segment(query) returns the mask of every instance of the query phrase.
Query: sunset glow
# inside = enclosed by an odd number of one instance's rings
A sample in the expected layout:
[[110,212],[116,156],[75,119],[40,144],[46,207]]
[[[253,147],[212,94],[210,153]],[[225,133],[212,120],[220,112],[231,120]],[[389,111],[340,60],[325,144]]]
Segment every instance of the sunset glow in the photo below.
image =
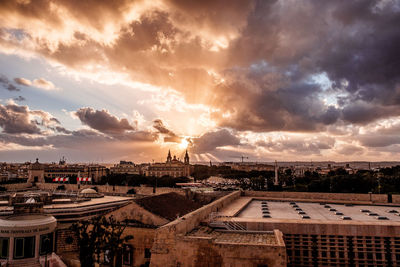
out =
[[40,158],[44,161],[56,161],[62,156],[77,162],[130,160],[140,162],[163,159],[169,149],[180,151],[188,150],[194,161],[237,161],[240,156],[246,156],[251,161],[363,160],[367,161],[398,160],[400,155],[400,60],[399,1],[332,1],[182,1],[174,0],[140,1],[21,1],[6,0],[0,2],[0,156],[3,160],[24,161]]

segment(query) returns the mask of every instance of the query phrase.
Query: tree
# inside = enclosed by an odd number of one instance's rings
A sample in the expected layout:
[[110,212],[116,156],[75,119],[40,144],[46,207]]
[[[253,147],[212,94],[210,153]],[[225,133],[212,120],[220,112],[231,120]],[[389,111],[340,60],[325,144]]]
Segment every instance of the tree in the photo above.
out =
[[116,221],[112,216],[108,217],[103,216],[99,217],[96,217],[89,220],[83,220],[73,224],[71,228],[75,233],[78,239],[79,253],[79,258],[82,266],[93,267],[95,260],[95,254],[97,257],[97,262],[100,263],[101,255],[107,252],[110,260],[110,265],[114,267],[115,257],[118,250],[122,249],[123,243],[133,238],[132,236],[126,236],[122,238],[122,235],[126,227],[126,224]]

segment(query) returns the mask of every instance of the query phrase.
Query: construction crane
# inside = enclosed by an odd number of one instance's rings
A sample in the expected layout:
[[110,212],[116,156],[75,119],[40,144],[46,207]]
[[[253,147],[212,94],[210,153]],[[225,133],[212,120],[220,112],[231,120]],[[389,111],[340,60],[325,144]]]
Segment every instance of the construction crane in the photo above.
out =
[[231,158],[240,158],[241,159],[241,163],[245,162],[244,161],[244,159],[249,159],[249,157],[243,156],[231,156]]
[[242,156],[240,157],[241,159],[242,164],[244,161],[244,159],[250,159],[248,157]]

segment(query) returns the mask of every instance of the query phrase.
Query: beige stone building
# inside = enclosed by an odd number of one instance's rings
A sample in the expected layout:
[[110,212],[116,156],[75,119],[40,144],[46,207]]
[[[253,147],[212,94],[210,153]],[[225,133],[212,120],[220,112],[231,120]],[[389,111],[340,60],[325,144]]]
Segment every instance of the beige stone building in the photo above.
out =
[[28,183],[35,183],[40,182],[38,183],[43,183],[46,181],[44,180],[45,174],[44,169],[44,165],[40,163],[38,159],[36,159],[36,162],[32,164],[28,167]]
[[190,176],[192,170],[192,166],[190,165],[188,152],[186,151],[184,158],[184,162],[176,158],[176,156],[172,157],[170,151],[168,153],[167,159],[165,163],[155,163],[151,164],[144,170],[145,176],[152,176],[159,177],[166,176],[177,177],[181,177],[185,176],[186,177]]
[[[78,199],[86,193],[82,190],[75,198],[73,193],[68,197],[62,194],[50,196],[41,194],[40,202],[44,203],[43,212],[57,219],[58,223],[55,232],[55,251],[67,263],[77,263],[77,243],[67,226],[74,221],[102,214],[128,222],[124,235],[131,235],[135,237],[124,244],[122,253],[118,258],[118,266],[206,266],[400,266],[400,195],[394,195],[389,199],[387,195],[369,194],[308,193],[292,192],[234,191],[215,199],[205,195],[201,197],[211,199],[206,202],[199,200],[195,193],[178,189],[169,189],[171,193],[152,195],[151,191],[145,191],[152,196],[144,196],[129,197],[123,196],[129,188],[120,186],[108,196],[109,188],[105,186],[98,186],[98,190],[105,193],[90,195]],[[14,210],[7,206],[0,206],[0,216],[11,216]],[[37,183],[40,188],[45,189],[56,185]],[[78,185],[68,185],[69,190],[76,189]],[[32,193],[19,193],[27,197]],[[118,191],[121,196],[115,196]]]
[[28,182],[30,183],[34,182],[45,183],[45,178],[68,177],[86,177],[91,178],[92,181],[97,182],[101,179],[101,177],[107,175],[107,168],[104,166],[96,164],[65,164],[67,163],[57,164],[54,163],[50,164],[41,164],[37,158],[36,162],[32,164],[28,167]]
[[133,174],[142,175],[142,167],[141,165],[137,165],[130,161],[120,161],[120,163],[119,164],[115,164],[114,166],[110,168],[110,173],[115,174]]

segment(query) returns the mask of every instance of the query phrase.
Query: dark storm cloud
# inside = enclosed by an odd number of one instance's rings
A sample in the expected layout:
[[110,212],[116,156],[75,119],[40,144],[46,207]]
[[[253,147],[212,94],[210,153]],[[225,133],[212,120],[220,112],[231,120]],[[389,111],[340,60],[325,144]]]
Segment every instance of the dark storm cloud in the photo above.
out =
[[118,134],[123,133],[126,131],[135,130],[135,128],[130,124],[126,118],[120,119],[112,115],[106,110],[95,110],[89,107],[85,108],[81,108],[76,111],[75,114],[81,121],[82,123],[87,125],[92,128],[101,132],[109,134]]
[[9,91],[20,91],[20,89],[16,87],[16,86],[12,84],[6,76],[2,74],[0,74],[0,85],[5,89]]
[[[379,119],[399,116],[400,104],[400,30],[400,9],[397,1],[360,0],[348,1],[291,0],[219,1],[199,1],[165,0],[164,5],[148,7],[144,2],[116,1],[111,4],[106,1],[59,1],[50,3],[46,1],[5,1],[0,8],[0,15],[4,15],[4,23],[14,21],[6,19],[11,14],[18,17],[17,21],[27,22],[25,26],[6,24],[8,28],[22,27],[26,34],[12,34],[16,39],[2,38],[2,42],[8,45],[20,47],[21,38],[33,43],[33,51],[77,70],[86,70],[85,66],[92,64],[106,65],[113,70],[129,74],[132,80],[177,90],[182,93],[187,102],[204,104],[215,108],[212,116],[219,126],[260,132],[267,131],[325,131],[327,126],[340,123],[364,125]],[[65,39],[48,34],[52,39],[47,42],[42,39],[47,34],[35,35],[39,30],[29,28],[31,20],[52,25],[56,30],[72,35]],[[134,21],[123,21],[124,16],[134,4],[143,7]],[[310,78],[323,72],[332,82],[332,88],[328,89]],[[70,20],[80,25],[79,32],[64,23],[57,10],[64,10]],[[115,38],[107,44],[100,36],[110,37],[106,29],[115,27]],[[100,123],[89,122],[100,131],[108,131],[114,127],[100,129]],[[176,134],[164,133],[167,141],[174,141]],[[119,131],[131,130],[128,121]],[[337,105],[327,103],[327,99],[336,101]],[[84,122],[92,127],[84,116]]]
[[153,128],[154,128],[160,133],[165,135],[164,138],[164,142],[172,142],[177,143],[181,142],[182,138],[182,137],[177,136],[174,132],[168,129],[160,119],[156,119],[154,120],[153,121]]
[[356,102],[350,104],[343,109],[343,119],[352,123],[357,124],[364,124],[377,119],[382,118],[393,116],[400,116],[400,106],[382,106],[377,104],[375,105],[370,103],[368,104],[364,102]]
[[384,147],[396,144],[400,144],[400,136],[398,135],[383,135],[385,136],[374,134],[365,134],[367,135],[362,135],[358,138],[363,146],[370,147]]
[[163,134],[174,135],[176,134],[174,133],[170,130],[163,124],[162,120],[158,119],[155,119],[153,122],[153,127],[161,133]]
[[214,151],[216,148],[226,146],[236,146],[240,145],[240,139],[234,135],[226,129],[222,129],[212,132],[208,132],[204,134],[197,138],[192,138],[192,147],[191,152],[198,154],[210,152]]
[[318,96],[322,91],[317,85],[303,82],[294,83],[278,82],[261,84],[254,82],[254,78],[247,78],[255,74],[249,73],[245,76],[241,75],[235,78],[234,83],[228,84],[228,82],[217,87],[215,98],[213,102],[216,106],[221,107],[225,112],[229,112],[230,116],[222,116],[216,112],[214,116],[219,120],[221,125],[241,130],[249,130],[261,132],[278,130],[285,131],[314,131],[321,130],[324,125],[332,124],[336,122],[340,115],[340,111],[332,106],[326,106]]
[[2,128],[4,133],[17,134],[23,133],[32,134],[36,134],[41,132],[40,128],[36,125],[39,124],[34,120],[30,119],[31,112],[27,106],[20,106],[12,104],[4,105],[0,105],[0,125]]
[[[223,111],[233,109],[234,116],[225,119],[221,118],[222,125],[244,130],[266,131],[281,130],[299,131],[322,130],[321,125],[330,125],[341,119],[347,122],[365,124],[381,118],[399,115],[400,93],[399,87],[400,79],[398,72],[400,68],[400,32],[397,26],[400,22],[399,10],[381,9],[377,7],[378,1],[332,1],[328,2],[314,1],[303,2],[289,1],[258,1],[255,9],[249,16],[247,26],[244,30],[242,36],[233,42],[230,48],[232,64],[241,65],[239,70],[242,74],[227,79],[226,90],[216,87],[216,103],[220,104]],[[333,82],[335,90],[348,93],[347,100],[339,99],[343,105],[338,108],[324,104],[322,100],[324,93],[317,85],[301,84],[313,74],[324,72]],[[271,80],[271,73],[275,73],[279,79]],[[248,82],[243,85],[243,71]],[[359,106],[353,106],[354,101],[360,101]],[[265,64],[258,64],[262,58]],[[251,90],[249,84],[257,89]],[[219,103],[219,99],[228,99]],[[342,87],[342,83],[349,84]]]
[[[127,123],[127,119],[118,119],[105,111],[96,111],[90,108],[83,108],[78,110],[75,115],[80,117],[82,121],[94,129],[69,130],[61,126],[60,121],[53,117],[47,112],[40,110],[30,110],[28,106],[19,106],[15,104],[0,105],[0,127],[4,130],[0,134],[0,143],[5,144],[16,144],[28,147],[50,147],[60,149],[79,149],[88,148],[97,149],[100,147],[120,148],[134,144],[145,144],[144,149],[155,141],[159,137],[157,133],[145,131],[134,131],[133,127]],[[102,127],[97,127],[97,123],[101,124],[103,121]],[[47,131],[41,131],[42,126]]]
[[376,148],[381,147],[386,147],[400,144],[400,123],[399,123],[385,127],[378,128],[377,130],[369,131],[363,134],[357,136],[356,138],[363,146],[368,147]]
[[56,126],[55,129],[55,131],[60,132],[58,133],[71,134],[71,131],[70,131],[65,128],[60,126]]
[[14,104],[0,105],[0,125],[3,133],[14,134],[39,134],[42,132],[39,126],[43,127],[47,129],[52,129],[53,125],[61,124],[58,120],[45,111],[39,110],[30,110],[28,106],[21,106]]

